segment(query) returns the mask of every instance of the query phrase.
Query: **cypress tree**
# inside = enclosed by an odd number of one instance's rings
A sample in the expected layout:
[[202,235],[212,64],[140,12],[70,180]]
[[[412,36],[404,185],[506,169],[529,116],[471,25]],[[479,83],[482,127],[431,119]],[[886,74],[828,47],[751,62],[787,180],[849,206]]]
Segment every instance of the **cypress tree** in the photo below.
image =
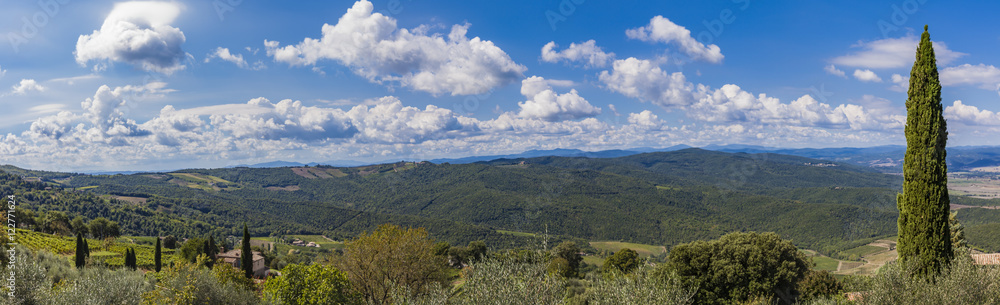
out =
[[241,248],[241,266],[247,278],[252,278],[253,274],[252,258],[252,254],[250,244],[250,239],[246,223],[244,226],[242,243]]
[[133,264],[134,256],[131,247],[126,250],[124,267],[128,268],[133,269]]
[[79,231],[77,234],[75,260],[75,266],[78,268],[83,268],[85,264],[85,259],[86,253],[84,249],[84,243],[82,235]]
[[162,263],[161,260],[161,242],[159,237],[157,237],[154,253],[154,267],[155,272],[160,272]]
[[941,87],[933,47],[925,24],[912,68],[906,104],[907,114],[905,133],[907,144],[904,160],[904,176],[903,193],[897,196],[897,206],[899,210],[898,227],[898,253],[900,261],[914,263],[916,275],[933,275],[953,256],[949,224],[949,200],[947,186],[946,146],[947,138],[947,129],[941,102]]
[[82,238],[83,242],[84,250],[85,257],[89,258],[90,256],[90,251],[88,242],[86,238]]
[[217,254],[219,253],[219,249],[218,246],[215,241],[213,236],[210,235],[208,243],[207,243],[209,247],[209,252],[205,253],[211,258],[214,259]]

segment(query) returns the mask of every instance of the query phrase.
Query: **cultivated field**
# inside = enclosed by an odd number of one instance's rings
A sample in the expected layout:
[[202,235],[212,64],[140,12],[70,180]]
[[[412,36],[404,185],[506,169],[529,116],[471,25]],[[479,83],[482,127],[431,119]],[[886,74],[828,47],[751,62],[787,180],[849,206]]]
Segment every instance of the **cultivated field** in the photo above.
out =
[[986,176],[980,177],[966,177],[953,175],[949,175],[948,184],[949,193],[953,195],[963,195],[972,197],[985,199],[1000,198],[1000,178]]
[[623,248],[628,248],[637,252],[640,257],[645,257],[657,255],[668,252],[666,248],[662,246],[657,246],[653,245],[632,243],[612,241],[600,241],[598,242],[590,242],[590,245],[596,249],[601,250],[605,250],[611,252],[616,252]]

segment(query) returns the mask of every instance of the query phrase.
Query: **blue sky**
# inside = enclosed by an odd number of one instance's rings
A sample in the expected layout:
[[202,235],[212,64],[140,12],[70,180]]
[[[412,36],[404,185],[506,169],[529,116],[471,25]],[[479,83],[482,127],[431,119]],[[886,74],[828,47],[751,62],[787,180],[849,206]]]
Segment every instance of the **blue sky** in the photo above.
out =
[[1000,145],[1000,67],[994,51],[1000,48],[1000,24],[991,21],[1000,3],[973,0],[955,6],[943,1],[843,1],[832,3],[805,1],[501,1],[321,1],[298,3],[223,0],[206,1],[136,2],[54,0],[37,2],[3,2],[0,21],[0,162],[33,168],[66,171],[171,169],[185,167],[217,167],[279,160],[296,161],[420,159],[510,153],[533,149],[574,148],[591,150],[721,144],[749,144],[782,147],[861,147],[903,143],[905,88],[922,25],[929,24],[941,75],[951,145]]

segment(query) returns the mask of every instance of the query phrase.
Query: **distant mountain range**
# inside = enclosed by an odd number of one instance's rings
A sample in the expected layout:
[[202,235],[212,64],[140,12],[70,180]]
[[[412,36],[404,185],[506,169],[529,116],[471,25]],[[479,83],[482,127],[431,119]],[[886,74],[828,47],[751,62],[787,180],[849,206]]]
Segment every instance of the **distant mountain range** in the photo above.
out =
[[[352,160],[334,160],[304,163],[280,160],[253,164],[243,164],[223,167],[228,168],[244,167],[258,168],[298,167],[324,165],[338,167],[352,167],[393,163],[401,161],[427,161],[437,164],[465,164],[491,161],[499,159],[511,159],[545,157],[566,157],[615,158],[653,152],[668,152],[691,148],[692,146],[682,144],[663,148],[654,148],[646,147],[597,151],[588,151],[573,149],[530,150],[516,154],[473,156],[457,158],[440,158],[428,160],[408,159],[391,159],[367,162]],[[730,145],[709,145],[700,148],[706,150],[734,153],[769,153],[789,155],[854,164],[878,169],[883,172],[901,172],[905,149],[905,145],[890,145],[860,148],[851,147],[831,148],[780,148],[752,145],[732,144]],[[977,167],[1000,166],[1000,146],[961,146],[948,148],[949,171],[962,171]],[[104,172],[84,172],[88,174],[127,174],[141,173],[146,171],[108,171]]]
[[[751,145],[733,144],[731,145],[711,145],[700,148],[707,150],[734,153],[774,153],[847,163],[876,168],[884,172],[896,172],[901,171],[905,146],[901,145],[890,145],[860,148],[849,147],[835,148],[779,148]],[[588,151],[572,149],[531,150],[516,154],[473,156],[457,158],[441,158],[425,160],[437,164],[465,164],[490,161],[500,159],[511,159],[545,157],[567,157],[614,158],[652,152],[669,152],[693,147],[682,144],[664,148],[652,148],[648,147],[597,151]],[[949,148],[948,161],[952,171],[988,166],[1000,166],[1000,146],[962,146]],[[234,167],[267,168],[326,165],[338,167],[350,167],[390,163],[401,161],[426,161],[424,160],[385,160],[377,162],[368,162],[349,160],[332,160],[330,161],[305,163],[282,161],[277,161],[245,165],[229,166]]]

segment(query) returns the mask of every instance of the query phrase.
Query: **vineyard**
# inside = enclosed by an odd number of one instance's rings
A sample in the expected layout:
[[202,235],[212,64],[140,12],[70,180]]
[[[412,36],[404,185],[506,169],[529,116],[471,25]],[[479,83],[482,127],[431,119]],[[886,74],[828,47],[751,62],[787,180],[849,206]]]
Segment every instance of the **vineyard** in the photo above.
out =
[[75,240],[71,237],[59,237],[54,235],[41,233],[22,229],[16,229],[16,242],[33,250],[44,249],[56,253],[65,255],[68,254],[72,255],[75,250]]
[[[154,264],[154,246],[146,244],[134,244],[126,241],[137,239],[153,239],[149,238],[124,237],[108,241],[103,241],[95,239],[87,239],[91,254],[90,258],[96,263],[100,263],[112,266],[122,266],[124,262],[124,254],[129,247],[136,251],[137,265],[141,268],[153,269]],[[63,237],[21,229],[17,229],[16,242],[33,250],[45,250],[59,254],[71,259],[75,251],[75,237]],[[164,266],[171,264],[176,258],[174,249],[162,248],[162,262]]]

